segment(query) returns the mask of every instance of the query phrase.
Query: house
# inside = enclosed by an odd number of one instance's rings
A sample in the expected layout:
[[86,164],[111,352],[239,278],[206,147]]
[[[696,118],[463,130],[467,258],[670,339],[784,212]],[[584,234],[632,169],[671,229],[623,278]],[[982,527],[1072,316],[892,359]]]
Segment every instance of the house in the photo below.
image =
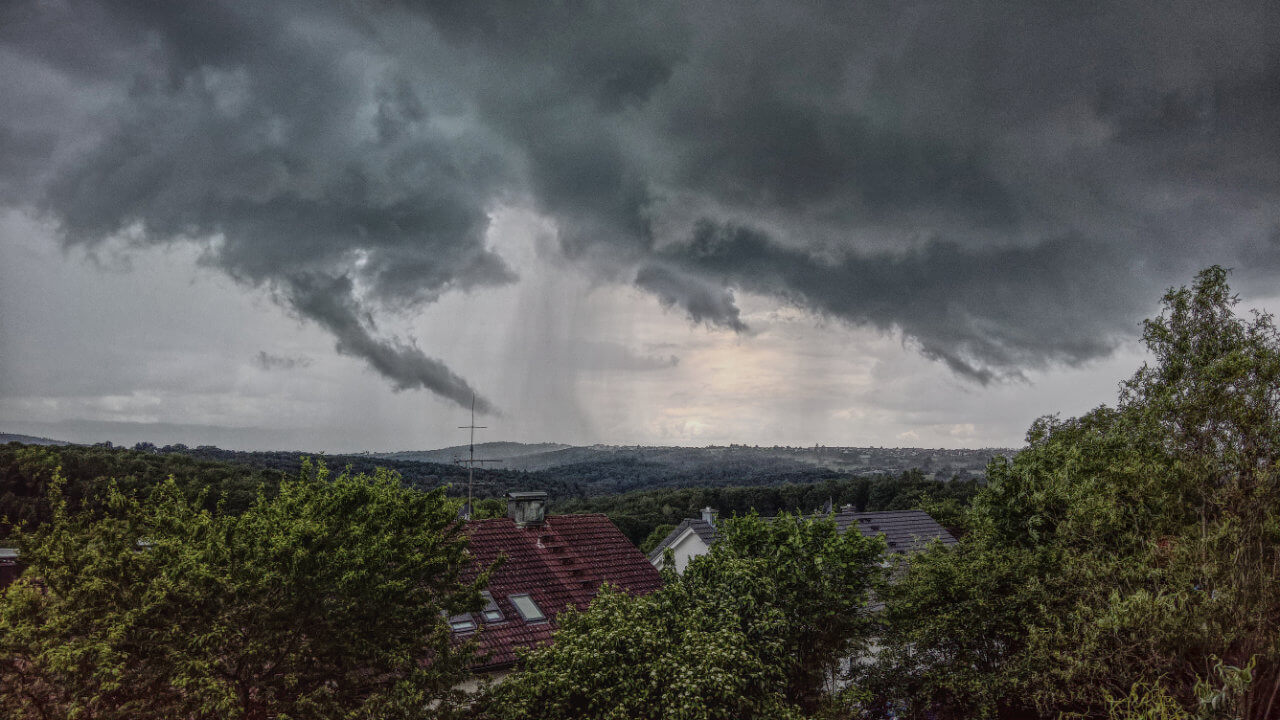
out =
[[662,569],[665,550],[670,548],[673,553],[675,570],[682,574],[691,558],[708,553],[716,538],[715,524],[717,513],[714,509],[707,507],[701,511],[701,518],[684,519],[649,555],[650,561],[656,569]]
[[[851,506],[847,505],[831,516],[836,524],[838,531],[842,533],[855,526],[866,537],[884,536],[889,552],[905,552],[919,550],[935,539],[947,545],[956,544],[956,539],[923,510],[855,512]],[[710,507],[702,509],[700,518],[683,520],[649,555],[650,562],[659,569],[663,566],[665,550],[672,549],[676,572],[683,572],[691,558],[708,553],[716,538],[716,512]]]
[[492,575],[484,597],[488,604],[479,612],[453,616],[449,621],[456,638],[463,640],[477,633],[481,663],[472,669],[491,676],[505,674],[516,662],[516,648],[548,643],[557,627],[556,616],[569,605],[583,610],[597,594],[602,584],[608,583],[635,594],[646,594],[661,587],[660,575],[641,552],[602,514],[546,516],[546,492],[508,492],[508,518],[469,521],[464,529],[470,540],[469,550],[476,569],[485,568],[502,556],[506,559]]

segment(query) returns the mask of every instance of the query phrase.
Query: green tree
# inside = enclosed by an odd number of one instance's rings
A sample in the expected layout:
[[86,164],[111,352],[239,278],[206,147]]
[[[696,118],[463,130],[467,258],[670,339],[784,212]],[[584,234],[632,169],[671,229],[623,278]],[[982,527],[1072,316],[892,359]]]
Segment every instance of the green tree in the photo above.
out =
[[674,530],[676,526],[672,524],[661,524],[656,526],[639,546],[640,550],[645,553],[651,552]]
[[50,517],[47,487],[56,470],[63,477],[62,497],[73,509],[99,507],[109,479],[118,489],[127,493],[143,493],[172,476],[189,499],[202,498],[202,507],[212,510],[220,505],[226,511],[241,512],[254,503],[261,489],[271,495],[285,474],[279,471],[256,469],[230,463],[198,459],[182,455],[96,446],[26,446],[16,443],[0,444],[0,539],[4,538],[16,523],[25,523],[29,531]]
[[564,613],[553,645],[529,652],[521,669],[497,686],[483,704],[490,716],[514,720],[528,718],[684,718],[690,720],[757,717],[795,718],[821,709],[827,684],[842,661],[862,647],[868,625],[867,592],[884,545],[854,532],[841,536],[829,520],[812,520],[783,515],[771,523],[754,516],[726,521],[721,525],[721,538],[709,554],[692,560],[682,577],[668,571],[664,588],[643,598],[606,590],[585,611]]
[[1169,291],[1161,317],[1146,322],[1144,338],[1154,358],[1123,385],[1116,408],[1101,407],[1077,419],[1042,418],[1031,427],[1026,450],[988,466],[989,483],[964,522],[971,533],[957,549],[936,548],[908,561],[901,581],[886,587],[886,649],[869,675],[885,700],[905,703],[908,713],[949,717],[1016,715],[1107,717],[1115,699],[1137,694],[1171,700],[1191,714],[1215,667],[1251,668],[1247,687],[1234,684],[1239,717],[1262,720],[1280,713],[1280,512],[1280,339],[1269,314],[1238,318],[1223,269],[1214,267],[1200,273],[1193,288]]
[[53,483],[52,518],[35,530],[16,534],[29,568],[0,600],[0,688],[8,700],[0,709],[7,717],[148,718],[282,718],[419,717],[429,704],[444,714],[458,699],[452,688],[465,676],[471,648],[453,646],[443,614],[479,609],[482,576],[474,583],[460,582],[466,546],[444,492],[424,493],[406,489],[392,473],[332,477],[308,466],[300,478],[282,483],[276,496],[262,496],[240,516],[212,513],[184,496],[172,479],[155,487],[142,500],[109,487],[101,512],[71,511]]

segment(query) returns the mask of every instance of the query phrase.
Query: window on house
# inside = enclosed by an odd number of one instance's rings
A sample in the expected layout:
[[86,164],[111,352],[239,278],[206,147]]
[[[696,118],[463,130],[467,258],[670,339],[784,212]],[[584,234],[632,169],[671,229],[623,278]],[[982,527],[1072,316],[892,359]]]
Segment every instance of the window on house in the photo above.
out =
[[489,623],[502,622],[504,618],[495,600],[488,591],[482,591],[481,594],[486,603],[481,613],[484,620]]
[[466,632],[476,629],[476,624],[470,613],[463,613],[461,614],[452,616],[448,619],[452,632]]
[[528,622],[546,621],[546,617],[534,601],[529,594],[509,595],[509,599],[516,608],[524,620]]

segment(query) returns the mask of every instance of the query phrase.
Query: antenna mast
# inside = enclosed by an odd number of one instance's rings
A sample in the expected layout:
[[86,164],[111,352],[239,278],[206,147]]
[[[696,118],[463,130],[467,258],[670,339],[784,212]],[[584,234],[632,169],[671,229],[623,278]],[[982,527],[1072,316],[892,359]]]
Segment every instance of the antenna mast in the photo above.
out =
[[502,462],[498,460],[476,460],[474,456],[474,430],[479,429],[487,429],[487,426],[475,426],[475,396],[473,392],[471,407],[471,420],[469,426],[457,426],[461,429],[469,429],[470,433],[469,448],[469,458],[465,460],[455,459],[455,463],[468,465],[468,493],[464,519],[470,520],[473,512],[473,504],[472,491],[474,468],[475,464],[488,462],[493,463]]

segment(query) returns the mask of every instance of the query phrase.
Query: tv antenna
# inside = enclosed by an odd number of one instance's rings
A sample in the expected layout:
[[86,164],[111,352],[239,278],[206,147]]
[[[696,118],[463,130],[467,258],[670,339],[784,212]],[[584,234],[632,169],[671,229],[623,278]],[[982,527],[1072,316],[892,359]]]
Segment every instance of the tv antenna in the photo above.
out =
[[474,425],[475,415],[475,396],[473,392],[471,407],[471,420],[469,426],[457,426],[461,429],[469,429],[470,433],[469,450],[469,458],[465,460],[455,458],[455,464],[464,464],[468,466],[468,489],[467,504],[465,508],[464,519],[470,520],[473,512],[472,490],[474,469],[475,464],[498,463],[503,461],[494,459],[485,459],[477,460],[474,456],[474,438],[476,429],[487,429],[487,426],[478,426]]

